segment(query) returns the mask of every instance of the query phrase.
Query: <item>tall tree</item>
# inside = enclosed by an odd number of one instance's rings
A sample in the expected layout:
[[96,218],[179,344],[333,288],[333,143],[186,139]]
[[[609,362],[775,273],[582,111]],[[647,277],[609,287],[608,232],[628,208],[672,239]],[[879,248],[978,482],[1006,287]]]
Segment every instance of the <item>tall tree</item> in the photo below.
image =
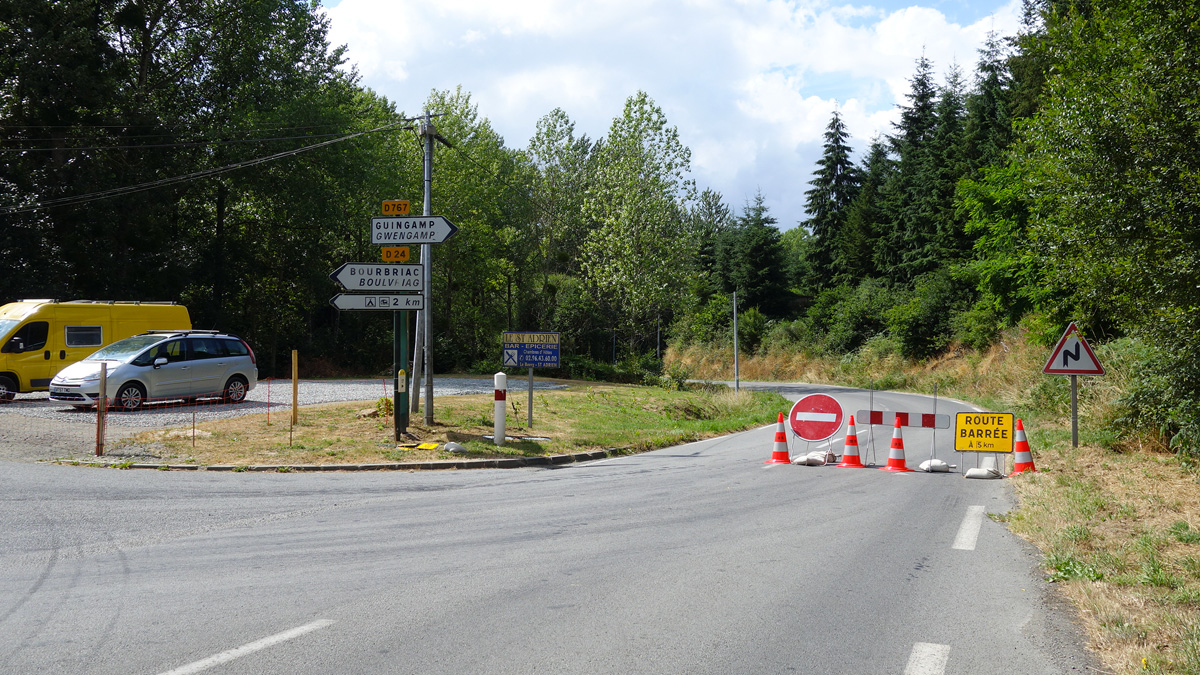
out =
[[583,243],[581,264],[584,276],[600,297],[610,301],[624,329],[632,335],[643,331],[647,321],[662,316],[666,321],[674,304],[688,289],[686,276],[693,267],[691,261],[696,249],[685,219],[696,189],[690,173],[690,150],[680,142],[677,129],[669,125],[664,113],[644,91],[628,98],[621,117],[615,119],[598,153],[595,178],[589,186],[584,206],[585,216],[598,224]]
[[1016,147],[1035,196],[1030,234],[1047,272],[1044,282],[1065,292],[1070,301],[1066,309],[1098,333],[1109,329],[1144,334],[1148,344],[1170,346],[1156,353],[1144,382],[1153,384],[1139,405],[1152,425],[1167,431],[1179,448],[1200,453],[1200,265],[1200,155],[1197,151],[1196,91],[1200,90],[1200,33],[1200,8],[1193,4],[1151,0],[1099,1],[1050,17],[1046,38],[1058,58],[1047,84],[1047,96],[1037,116],[1029,121]]
[[1003,152],[1009,147],[1012,136],[1011,102],[1012,98],[1012,77],[1009,71],[1004,45],[994,32],[990,32],[985,42],[985,46],[979,50],[979,59],[976,66],[973,89],[966,98],[966,113],[964,133],[964,157],[973,172],[978,172],[984,167],[1003,162]]
[[824,135],[823,153],[809,183],[813,187],[805,192],[808,217],[802,224],[812,232],[814,240],[812,255],[812,265],[822,283],[827,285],[838,272],[834,264],[836,243],[848,217],[849,208],[859,189],[861,178],[851,158],[852,150],[847,142],[849,135],[838,111],[834,110]]
[[924,261],[913,269],[916,274],[925,273],[944,265],[961,261],[969,253],[971,244],[963,229],[964,218],[956,210],[954,198],[957,181],[971,173],[966,151],[964,123],[965,109],[963,84],[961,70],[955,64],[950,70],[940,93],[936,110],[937,125],[930,147],[930,162],[922,182],[926,187],[923,194],[933,221],[933,229],[923,253]]
[[910,81],[911,89],[907,96],[908,106],[900,106],[901,118],[895,125],[896,134],[889,137],[892,152],[896,155],[896,170],[884,186],[883,194],[886,222],[880,232],[874,260],[880,273],[891,280],[909,282],[927,268],[926,249],[934,231],[934,213],[926,197],[924,181],[936,161],[932,151],[932,141],[937,128],[936,106],[938,92],[933,80],[933,63],[923,56],[917,60],[916,71]]
[[775,225],[777,221],[770,213],[762,194],[758,191],[752,203],[748,202],[733,226],[725,230],[718,239],[716,249],[719,260],[718,273],[722,283],[722,290],[728,293],[736,291],[739,297],[739,308],[757,308],[766,315],[780,316],[789,303],[788,283],[784,249],[781,242],[781,234]]
[[833,264],[835,275],[832,281],[834,285],[850,284],[855,285],[863,279],[873,277],[879,273],[875,265],[874,252],[878,246],[879,232],[884,231],[886,213],[881,203],[884,187],[891,178],[895,165],[883,140],[875,138],[870,146],[859,172],[862,177],[859,191],[847,210],[846,222],[835,242]]

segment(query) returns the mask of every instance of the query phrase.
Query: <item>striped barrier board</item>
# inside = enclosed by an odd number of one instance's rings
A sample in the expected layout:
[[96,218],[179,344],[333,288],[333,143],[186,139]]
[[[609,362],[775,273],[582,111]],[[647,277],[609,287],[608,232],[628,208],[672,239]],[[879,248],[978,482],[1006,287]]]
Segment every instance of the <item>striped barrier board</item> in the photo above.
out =
[[898,417],[902,427],[916,427],[940,429],[950,428],[950,415],[870,410],[859,410],[856,414],[856,420],[874,425],[881,425],[894,426]]

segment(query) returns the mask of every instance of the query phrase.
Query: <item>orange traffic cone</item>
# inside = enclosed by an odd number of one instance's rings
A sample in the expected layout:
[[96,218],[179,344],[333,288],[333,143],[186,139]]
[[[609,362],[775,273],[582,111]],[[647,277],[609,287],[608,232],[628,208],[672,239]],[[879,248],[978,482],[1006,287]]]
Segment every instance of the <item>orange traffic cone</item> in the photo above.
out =
[[900,420],[900,416],[897,415],[887,463],[888,464],[879,470],[901,472],[909,472],[914,471],[906,466]]
[[784,426],[783,413],[781,412],[778,417],[777,428],[775,434],[773,453],[770,459],[763,463],[791,464],[789,453],[786,434]]
[[1010,476],[1014,476],[1027,471],[1036,472],[1032,456],[1021,419],[1016,419],[1014,469]]
[[856,432],[855,425],[854,416],[850,415],[848,423],[846,439],[841,463],[835,466],[843,468],[865,468],[860,459]]

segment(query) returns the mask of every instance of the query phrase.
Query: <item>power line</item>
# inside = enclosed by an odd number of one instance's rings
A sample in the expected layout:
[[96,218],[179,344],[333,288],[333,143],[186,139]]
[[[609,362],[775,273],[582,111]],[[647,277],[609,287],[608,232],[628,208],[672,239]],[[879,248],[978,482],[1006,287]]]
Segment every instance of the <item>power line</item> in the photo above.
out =
[[[215,140],[173,143],[101,146],[87,146],[58,148],[46,147],[0,148],[0,153],[7,152],[75,152],[109,150],[152,149],[195,147],[217,145],[254,143],[336,137],[346,132],[318,134],[299,136],[222,140]],[[147,136],[151,138],[164,136]]]
[[0,215],[7,215],[32,212],[46,208],[79,204],[101,200],[223,174],[240,169],[286,158],[362,136],[395,128],[413,121],[412,119],[406,119],[373,129],[346,135],[319,143],[232,164],[182,175],[134,185],[69,197],[47,200],[24,206],[13,206],[0,209]]

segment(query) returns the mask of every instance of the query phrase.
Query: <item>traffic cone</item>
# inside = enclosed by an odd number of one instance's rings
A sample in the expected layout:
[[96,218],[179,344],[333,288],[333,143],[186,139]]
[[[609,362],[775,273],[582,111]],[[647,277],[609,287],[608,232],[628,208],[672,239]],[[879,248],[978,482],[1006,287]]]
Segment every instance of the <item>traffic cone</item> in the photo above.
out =
[[848,423],[846,439],[842,458],[842,462],[835,466],[845,468],[865,468],[860,459],[855,425],[854,416],[850,415]]
[[763,463],[791,464],[788,448],[787,439],[784,426],[783,413],[781,412],[778,417],[777,428],[775,434],[773,453],[770,459]]
[[1032,472],[1036,472],[1032,456],[1021,419],[1016,419],[1014,469],[1010,476],[1014,476],[1027,471]]
[[879,469],[881,470],[899,472],[909,472],[914,471],[906,466],[900,420],[900,416],[897,415],[887,463],[887,465]]

